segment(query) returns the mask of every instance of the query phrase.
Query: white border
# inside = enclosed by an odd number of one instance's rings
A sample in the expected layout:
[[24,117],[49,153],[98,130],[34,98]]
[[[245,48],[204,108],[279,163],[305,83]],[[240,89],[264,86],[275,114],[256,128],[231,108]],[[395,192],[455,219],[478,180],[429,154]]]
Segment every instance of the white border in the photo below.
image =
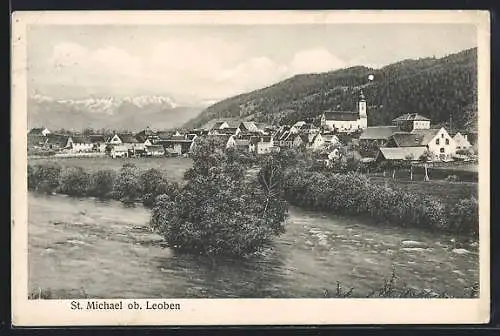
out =
[[[256,325],[359,324],[455,324],[485,323],[489,321],[490,308],[489,273],[489,234],[490,210],[489,206],[490,184],[489,172],[490,104],[490,20],[488,11],[256,11],[132,12],[109,11],[103,12],[15,12],[12,17],[12,142],[11,175],[12,191],[12,321],[15,326],[42,326],[59,325],[64,326],[103,325]],[[89,24],[158,25],[201,24],[211,25],[232,24],[314,24],[319,23],[469,23],[478,26],[478,60],[479,142],[480,260],[480,299],[193,299],[169,300],[181,304],[182,311],[75,311],[70,309],[70,300],[27,300],[28,291],[27,286],[27,210],[26,153],[27,139],[26,26],[30,24],[73,25]],[[123,300],[125,304],[134,300]],[[145,300],[135,300],[143,304]]]

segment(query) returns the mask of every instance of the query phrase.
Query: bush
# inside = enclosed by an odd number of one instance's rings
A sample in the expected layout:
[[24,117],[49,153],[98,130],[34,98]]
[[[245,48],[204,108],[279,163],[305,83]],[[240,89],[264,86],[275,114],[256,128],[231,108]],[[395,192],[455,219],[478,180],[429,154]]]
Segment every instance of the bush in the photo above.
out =
[[284,178],[284,197],[293,204],[306,208],[349,215],[368,215],[374,219],[402,226],[412,226],[439,229],[446,229],[447,225],[445,208],[440,202],[430,197],[424,197],[399,190],[377,185],[372,185],[364,175],[356,173],[339,174],[333,173],[305,172],[299,169],[287,171]]
[[473,236],[477,238],[479,229],[479,219],[478,202],[474,197],[469,199],[463,199],[450,210],[449,222],[449,226],[450,230],[467,235]]
[[112,170],[100,170],[92,174],[91,179],[91,186],[89,192],[90,195],[95,196],[100,198],[104,198],[108,197],[112,195],[114,185],[116,178],[116,172]]
[[446,181],[451,182],[458,182],[460,180],[458,176],[456,175],[448,175],[446,179]]
[[152,226],[162,233],[169,244],[174,248],[210,255],[228,255],[241,256],[255,252],[267,245],[275,235],[282,233],[284,229],[283,223],[286,213],[286,206],[284,202],[276,198],[269,198],[257,185],[234,181],[225,174],[218,173],[208,177],[200,175],[190,181],[174,199],[166,195],[159,196],[152,212]]
[[86,195],[88,190],[90,186],[90,176],[83,168],[79,167],[68,167],[61,173],[59,185],[58,192],[72,196],[82,196]]
[[128,163],[123,165],[115,181],[113,190],[113,194],[115,198],[127,203],[134,202],[141,197],[141,187],[139,183],[139,173],[135,165]]
[[198,141],[193,154],[194,166],[189,175],[189,179],[185,187],[173,194],[164,194],[157,197],[152,211],[151,226],[161,233],[172,248],[209,255],[219,255],[244,256],[260,250],[270,243],[273,237],[284,232],[284,222],[287,212],[286,202],[275,193],[275,189],[268,183],[268,187],[263,187],[264,182],[268,182],[269,171],[259,173],[259,180],[244,175],[244,166],[237,161],[227,157],[226,153],[215,140],[209,138]]
[[178,190],[178,185],[175,183],[169,183],[164,175],[157,169],[151,168],[144,172],[139,176],[139,183],[141,187],[142,201],[145,206],[150,207],[154,205],[155,200],[158,196],[162,194],[166,194],[174,198]]
[[44,164],[39,164],[34,166],[31,171],[28,175],[28,184],[32,189],[30,190],[35,190],[47,193],[55,192],[59,185],[59,181],[62,169],[61,165],[52,163],[46,163]]

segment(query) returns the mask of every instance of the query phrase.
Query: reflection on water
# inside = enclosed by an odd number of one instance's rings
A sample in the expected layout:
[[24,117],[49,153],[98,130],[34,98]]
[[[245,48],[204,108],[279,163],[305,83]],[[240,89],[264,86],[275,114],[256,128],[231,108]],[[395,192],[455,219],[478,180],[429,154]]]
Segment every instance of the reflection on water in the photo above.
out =
[[363,296],[382,285],[384,278],[389,276],[394,265],[401,280],[409,286],[421,289],[430,288],[458,296],[463,295],[463,288],[478,280],[478,257],[475,251],[456,252],[450,238],[407,229],[367,226],[356,220],[303,211],[295,208],[291,209],[286,233],[277,239],[272,248],[248,259],[238,260],[177,253],[166,247],[162,239],[148,228],[149,211],[141,206],[124,206],[116,202],[29,194],[29,289],[46,288],[78,296],[82,293],[94,298],[168,298],[191,297],[195,298],[270,297],[322,297],[324,289],[333,290],[338,280],[346,287],[355,287],[355,294]]

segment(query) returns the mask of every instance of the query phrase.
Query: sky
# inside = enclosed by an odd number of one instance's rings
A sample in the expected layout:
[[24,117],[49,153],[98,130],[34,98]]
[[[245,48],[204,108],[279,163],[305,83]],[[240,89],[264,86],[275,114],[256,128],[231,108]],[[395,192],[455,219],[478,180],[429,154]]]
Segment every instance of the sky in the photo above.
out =
[[296,25],[212,25],[199,26],[187,25],[136,25],[29,25],[28,30],[27,62],[29,91],[58,98],[68,98],[96,96],[147,95],[164,95],[180,100],[203,102],[214,101],[267,86],[297,74],[329,71],[356,65],[362,65],[376,68],[405,59],[427,57],[439,57],[477,46],[476,28],[473,24],[304,24]]

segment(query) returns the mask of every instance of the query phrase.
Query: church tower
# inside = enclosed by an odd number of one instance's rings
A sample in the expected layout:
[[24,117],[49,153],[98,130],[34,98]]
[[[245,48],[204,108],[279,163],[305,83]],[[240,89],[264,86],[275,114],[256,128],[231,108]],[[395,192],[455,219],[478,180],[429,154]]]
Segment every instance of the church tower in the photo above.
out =
[[367,124],[367,110],[366,101],[363,93],[361,90],[358,104],[359,116],[359,124],[360,128],[365,129],[368,127]]

